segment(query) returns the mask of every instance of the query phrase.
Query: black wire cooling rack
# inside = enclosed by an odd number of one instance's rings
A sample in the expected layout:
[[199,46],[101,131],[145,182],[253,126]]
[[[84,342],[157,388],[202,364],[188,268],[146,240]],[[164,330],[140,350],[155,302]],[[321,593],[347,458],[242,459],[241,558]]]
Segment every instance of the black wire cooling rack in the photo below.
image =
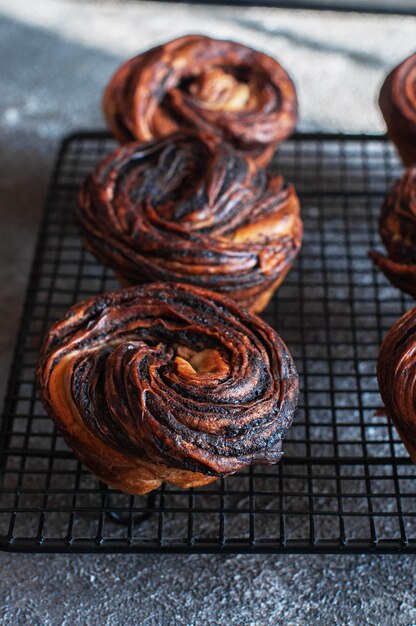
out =
[[78,463],[42,410],[33,380],[41,339],[53,321],[60,317],[72,303],[116,286],[114,277],[83,250],[72,215],[80,182],[98,160],[115,146],[107,134],[87,131],[68,137],[63,143],[51,184],[34,261],[6,399],[0,438],[0,547],[7,550],[34,552],[164,552],[289,553],[416,552],[416,470],[383,412],[375,377],[375,364],[378,348],[384,334],[411,303],[376,271],[367,257],[368,250],[379,246],[376,223],[385,190],[400,173],[400,166],[391,146],[383,137],[360,136],[298,135],[279,149],[273,167],[295,183],[301,197],[305,230],[304,248],[292,271],[264,314],[264,318],[280,332],[296,360],[303,385],[299,412],[286,440],[284,461],[273,467],[255,467],[208,486],[184,491],[166,485],[147,497],[127,496],[101,484]]

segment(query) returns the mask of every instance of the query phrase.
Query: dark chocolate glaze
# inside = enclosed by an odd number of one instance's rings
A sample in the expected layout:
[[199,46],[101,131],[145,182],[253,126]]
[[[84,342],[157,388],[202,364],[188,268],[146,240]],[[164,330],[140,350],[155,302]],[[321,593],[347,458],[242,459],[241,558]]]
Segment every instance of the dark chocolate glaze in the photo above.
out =
[[100,163],[94,173],[86,179],[80,194],[78,219],[86,246],[101,262],[113,268],[126,285],[130,285],[157,280],[186,282],[228,294],[249,309],[265,290],[271,289],[287,274],[301,246],[302,227],[297,196],[293,187],[286,185],[281,176],[271,177],[257,168],[252,159],[238,154],[227,144],[218,145],[211,136],[203,133],[181,132],[165,138],[143,144],[130,144],[120,148]]
[[[43,346],[38,371],[39,388],[48,413],[59,423],[58,412],[51,399],[50,380],[53,371],[66,356],[72,355],[71,366],[65,374],[70,394],[84,428],[109,447],[130,457],[143,457],[154,463],[215,476],[229,474],[253,463],[274,464],[282,457],[282,440],[291,424],[298,400],[298,378],[293,361],[285,345],[276,332],[259,318],[242,310],[231,300],[199,288],[171,283],[155,283],[101,295],[74,306],[62,320],[53,326]],[[76,437],[69,431],[67,442],[77,452]],[[205,354],[200,371],[194,361]],[[190,360],[196,368],[187,369]]]
[[295,88],[286,71],[271,57],[236,42],[211,39],[200,35],[190,35],[179,38],[140,54],[124,63],[114,75],[106,88],[103,99],[103,108],[109,127],[118,140],[124,143],[134,139],[145,141],[165,136],[179,129],[190,128],[212,133],[219,141],[227,141],[239,150],[249,154],[264,166],[270,159],[276,145],[288,137],[294,129],[297,119],[297,100]]

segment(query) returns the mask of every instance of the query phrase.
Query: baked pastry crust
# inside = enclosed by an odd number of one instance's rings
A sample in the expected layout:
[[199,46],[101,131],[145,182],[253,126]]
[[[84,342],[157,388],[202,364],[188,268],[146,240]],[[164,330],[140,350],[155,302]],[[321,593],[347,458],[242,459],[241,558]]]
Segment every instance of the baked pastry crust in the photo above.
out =
[[387,77],[381,89],[379,99],[379,105],[387,125],[387,131],[390,138],[396,146],[405,165],[411,165],[416,163],[416,53],[409,57],[393,70]]
[[122,285],[127,286],[157,280],[184,282],[204,287],[230,296],[243,306],[254,312],[263,310],[291,267],[300,249],[303,231],[298,198],[293,187],[285,184],[281,176],[273,177],[258,169],[253,160],[238,153],[228,144],[218,144],[213,136],[204,133],[180,132],[164,138],[143,144],[129,144],[118,149],[98,165],[94,173],[86,179],[80,194],[78,218],[85,246],[100,262],[114,269]]
[[268,163],[277,145],[291,134],[297,122],[297,99],[294,85],[286,71],[273,59],[265,54],[235,42],[212,39],[201,35],[188,35],[158,46],[127,61],[118,69],[106,87],[103,98],[103,109],[110,130],[122,144],[132,140],[147,141],[165,136],[179,129],[190,128],[212,133],[218,140],[230,142],[235,148],[251,155],[261,166]]
[[384,339],[379,352],[377,367],[377,375],[380,392],[388,416],[392,421],[409,453],[413,461],[416,462],[416,407],[415,403],[416,359],[416,308],[413,308],[401,317],[390,330]]
[[298,398],[298,378],[292,358],[278,334],[259,318],[239,308],[233,301],[203,289],[171,283],[155,283],[100,295],[75,305],[62,320],[54,324],[43,345],[38,368],[38,385],[45,408],[69,446],[90,471],[107,484],[130,494],[144,494],[167,482],[186,488],[206,484],[255,463],[270,464],[278,462],[282,455],[282,441],[292,421]]
[[396,183],[384,201],[379,222],[379,231],[387,251],[388,257],[373,251],[369,255],[394,286],[416,298],[416,166],[408,169]]

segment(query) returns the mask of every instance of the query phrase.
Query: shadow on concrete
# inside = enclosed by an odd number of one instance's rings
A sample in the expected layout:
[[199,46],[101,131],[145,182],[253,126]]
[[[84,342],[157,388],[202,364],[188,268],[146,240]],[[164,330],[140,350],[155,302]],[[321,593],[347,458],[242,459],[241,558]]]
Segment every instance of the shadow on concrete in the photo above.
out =
[[1,87],[0,136],[1,169],[0,176],[0,218],[2,238],[0,248],[0,282],[2,293],[0,300],[0,402],[4,396],[6,380],[18,325],[43,203],[50,173],[60,139],[73,130],[89,126],[104,126],[101,116],[100,99],[105,83],[121,61],[122,57],[68,41],[50,32],[19,23],[0,16],[0,56],[3,60],[0,70]]
[[[278,37],[287,40],[291,43],[307,50],[318,51],[324,54],[327,53],[341,55],[358,63],[376,68],[381,68],[386,64],[382,57],[374,54],[362,52],[338,45],[334,45],[324,41],[312,37],[308,37],[303,34],[301,35],[287,29],[271,27],[264,23],[253,19],[245,18],[233,18],[231,22],[248,30]],[[231,18],[224,19],[231,21]]]

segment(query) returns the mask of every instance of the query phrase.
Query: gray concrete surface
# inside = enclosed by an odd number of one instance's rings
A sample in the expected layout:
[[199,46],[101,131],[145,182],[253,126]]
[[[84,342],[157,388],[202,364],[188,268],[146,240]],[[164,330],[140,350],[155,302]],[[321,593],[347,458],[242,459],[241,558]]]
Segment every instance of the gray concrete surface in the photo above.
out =
[[[220,37],[232,37],[272,53],[290,72],[298,85],[302,130],[383,131],[383,124],[375,103],[378,89],[388,69],[415,49],[416,19],[410,18],[365,16],[252,8],[201,7],[143,2],[93,2],[0,0],[0,144],[1,148],[0,201],[1,244],[0,249],[0,394],[3,394],[47,182],[57,146],[62,136],[74,129],[103,126],[99,105],[102,89],[112,72],[126,56],[182,33],[201,32]],[[45,556],[0,554],[0,624],[107,624],[111,625],[210,624],[262,625],[275,624],[416,624],[415,589],[416,568],[413,557],[286,557],[146,556]]]

